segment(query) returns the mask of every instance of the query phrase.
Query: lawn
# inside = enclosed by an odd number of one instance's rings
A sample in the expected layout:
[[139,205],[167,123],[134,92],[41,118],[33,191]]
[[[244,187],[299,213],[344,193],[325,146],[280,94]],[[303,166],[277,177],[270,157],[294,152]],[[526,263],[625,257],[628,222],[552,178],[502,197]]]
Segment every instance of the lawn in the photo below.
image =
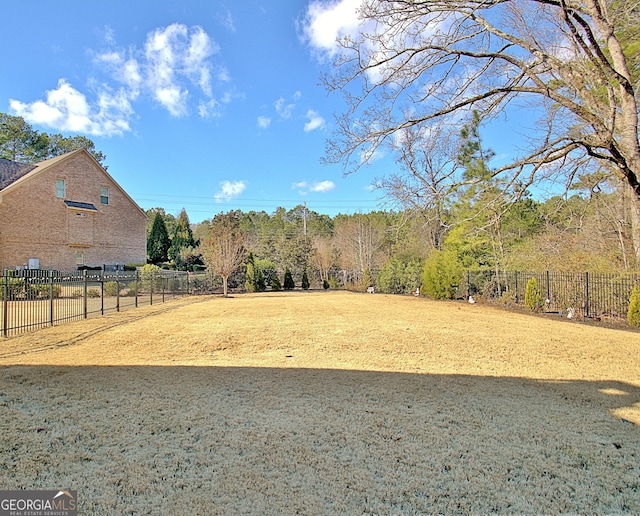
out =
[[561,319],[510,312],[489,306],[459,302],[434,302],[421,298],[336,292],[297,292],[187,298],[51,328],[0,341],[0,489],[77,489],[81,514],[330,514],[515,513],[640,513],[640,332],[591,326]]

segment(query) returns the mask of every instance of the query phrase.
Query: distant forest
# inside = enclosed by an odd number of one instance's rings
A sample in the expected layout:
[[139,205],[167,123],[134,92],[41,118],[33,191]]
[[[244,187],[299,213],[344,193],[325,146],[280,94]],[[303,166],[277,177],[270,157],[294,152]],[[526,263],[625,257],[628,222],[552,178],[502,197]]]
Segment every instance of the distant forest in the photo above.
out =
[[[449,274],[466,269],[577,272],[612,272],[637,271],[639,267],[632,240],[632,201],[627,188],[611,175],[591,173],[580,177],[566,192],[543,201],[536,200],[530,194],[511,199],[507,191],[475,186],[459,189],[422,206],[418,199],[395,210],[329,217],[300,205],[292,209],[279,208],[272,213],[233,211],[246,248],[259,270],[283,272],[288,269],[298,283],[305,271],[313,284],[344,282],[384,285],[394,291],[412,290],[419,285],[422,272],[427,268]],[[192,225],[185,210],[176,216],[159,207],[149,210],[148,247],[150,262],[177,269],[196,269],[204,265],[200,243],[212,229],[213,218]],[[102,163],[105,157],[90,140],[82,136],[68,137],[36,131],[21,118],[0,113],[0,157],[21,162],[36,162],[79,148],[86,148]],[[479,152],[481,144],[472,127],[459,152],[470,173],[478,173],[485,164],[477,160],[478,155],[490,156],[490,151]],[[380,187],[394,197],[394,177],[382,180]]]

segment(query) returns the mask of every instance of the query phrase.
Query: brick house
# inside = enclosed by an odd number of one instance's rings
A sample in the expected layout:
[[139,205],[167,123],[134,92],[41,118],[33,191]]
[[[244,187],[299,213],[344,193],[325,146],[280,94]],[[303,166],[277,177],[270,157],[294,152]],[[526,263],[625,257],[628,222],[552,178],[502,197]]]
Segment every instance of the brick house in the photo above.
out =
[[35,268],[71,271],[80,266],[92,266],[137,264],[146,263],[146,214],[86,150],[81,149],[34,164],[23,164],[0,158],[0,269]]

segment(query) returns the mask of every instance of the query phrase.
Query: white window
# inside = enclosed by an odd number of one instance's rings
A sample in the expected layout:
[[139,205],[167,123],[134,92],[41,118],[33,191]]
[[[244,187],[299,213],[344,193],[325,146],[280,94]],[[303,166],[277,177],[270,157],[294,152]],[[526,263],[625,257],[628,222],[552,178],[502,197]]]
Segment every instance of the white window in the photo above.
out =
[[109,203],[109,188],[107,187],[101,187],[100,190],[100,203],[103,204],[108,205]]
[[56,179],[56,197],[61,198],[65,198],[66,194],[65,181],[64,179]]
[[82,253],[76,253],[76,265],[79,266],[85,265],[84,264],[84,254]]

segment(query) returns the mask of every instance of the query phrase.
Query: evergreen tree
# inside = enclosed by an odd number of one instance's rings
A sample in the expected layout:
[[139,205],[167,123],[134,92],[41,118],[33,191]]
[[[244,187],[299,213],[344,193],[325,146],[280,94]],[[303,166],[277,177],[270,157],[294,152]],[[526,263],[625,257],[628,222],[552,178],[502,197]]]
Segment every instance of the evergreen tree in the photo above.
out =
[[179,256],[182,249],[187,248],[192,248],[196,247],[188,216],[185,209],[183,208],[179,215],[174,228],[171,240],[171,245],[168,251],[168,258],[175,262]]
[[147,252],[149,262],[155,264],[167,261],[168,257],[168,253],[171,243],[164,221],[160,213],[156,212],[151,230],[147,242]]
[[284,281],[284,290],[292,290],[295,288],[295,284],[290,270],[288,268],[285,270]]
[[271,280],[271,286],[273,291],[280,291],[282,288],[282,286],[279,279],[277,275],[274,275]]
[[640,288],[636,285],[632,291],[630,298],[629,306],[628,311],[627,318],[630,325],[636,327],[640,327]]
[[531,278],[528,282],[526,286],[525,295],[525,306],[534,312],[538,313],[542,311],[543,302],[539,287],[536,278]]
[[247,259],[246,271],[245,278],[245,290],[248,292],[256,292],[258,289],[256,278],[256,270],[253,252],[249,252]]
[[306,268],[304,268],[302,278],[301,287],[303,290],[307,290],[310,288],[310,284]]

